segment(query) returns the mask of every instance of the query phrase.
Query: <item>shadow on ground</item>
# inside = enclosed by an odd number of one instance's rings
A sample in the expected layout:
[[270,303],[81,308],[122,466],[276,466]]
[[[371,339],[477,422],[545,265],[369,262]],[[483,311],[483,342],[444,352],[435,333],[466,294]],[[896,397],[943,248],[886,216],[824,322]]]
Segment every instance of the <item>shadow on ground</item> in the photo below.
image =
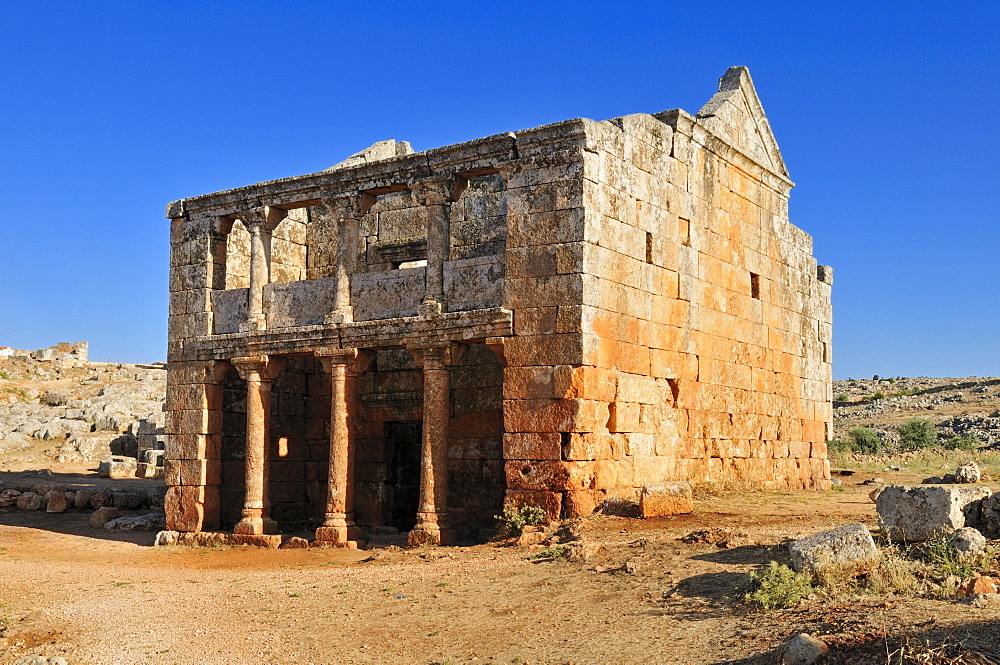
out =
[[[937,628],[903,634],[881,634],[841,635],[825,638],[831,651],[816,664],[818,665],[938,665],[1000,665],[1000,623],[993,621],[982,621],[946,628]],[[772,665],[780,662],[781,648],[736,660],[719,661],[713,665]]]

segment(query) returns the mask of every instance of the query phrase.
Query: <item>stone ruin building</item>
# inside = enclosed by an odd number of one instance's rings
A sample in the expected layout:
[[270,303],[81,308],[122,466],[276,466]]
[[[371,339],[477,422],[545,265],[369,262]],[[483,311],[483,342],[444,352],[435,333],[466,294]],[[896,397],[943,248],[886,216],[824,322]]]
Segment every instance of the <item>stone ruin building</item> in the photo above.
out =
[[602,120],[576,119],[415,153],[405,143],[383,142],[328,170],[172,202],[166,465],[168,529],[184,532],[227,530],[251,540],[312,525],[319,543],[353,546],[364,528],[395,527],[414,544],[452,542],[493,526],[505,503],[539,505],[553,518],[585,515],[607,501],[634,501],[646,482],[744,483],[763,488],[829,488],[830,476],[825,444],[831,428],[831,270],[813,260],[811,237],[788,222],[787,203],[792,184],[746,68],[725,73],[716,93],[695,117],[680,109]]
[[30,358],[40,361],[54,361],[75,366],[86,364],[88,360],[88,352],[89,346],[88,342],[61,342],[54,346],[32,351],[11,348],[4,346],[0,347],[0,357],[17,357]]

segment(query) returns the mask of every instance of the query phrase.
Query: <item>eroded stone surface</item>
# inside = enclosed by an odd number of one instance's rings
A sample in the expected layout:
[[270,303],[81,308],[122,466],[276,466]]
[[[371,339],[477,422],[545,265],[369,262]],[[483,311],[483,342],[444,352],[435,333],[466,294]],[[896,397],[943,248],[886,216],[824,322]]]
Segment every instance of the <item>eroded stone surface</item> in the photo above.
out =
[[989,488],[982,486],[958,485],[924,485],[920,486],[888,486],[876,497],[876,507],[882,528],[893,541],[920,542],[939,535],[948,534],[964,526],[976,527],[979,523],[981,510],[984,500],[992,494]]
[[854,523],[791,541],[788,545],[792,568],[805,575],[817,579],[826,568],[853,574],[866,572],[879,562],[879,552],[869,531],[863,524]]

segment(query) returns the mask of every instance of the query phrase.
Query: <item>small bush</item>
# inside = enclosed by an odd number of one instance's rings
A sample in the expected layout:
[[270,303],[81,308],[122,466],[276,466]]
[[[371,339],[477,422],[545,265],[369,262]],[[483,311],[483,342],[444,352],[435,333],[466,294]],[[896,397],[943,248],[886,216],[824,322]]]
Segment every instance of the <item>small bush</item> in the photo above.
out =
[[839,454],[853,451],[853,446],[850,441],[842,439],[837,439],[827,442],[828,453],[833,454]]
[[744,601],[767,610],[792,606],[814,591],[809,579],[788,567],[775,561],[770,561],[765,567],[749,574],[755,586],[752,591],[744,595]]
[[885,399],[887,395],[883,392],[884,391],[878,390],[871,397],[872,401]]
[[512,504],[505,504],[502,515],[493,516],[502,522],[500,529],[501,535],[510,536],[515,536],[520,534],[525,526],[543,524],[545,520],[545,513],[542,509],[532,506],[527,506],[518,507]]
[[876,454],[882,452],[884,447],[881,439],[875,430],[868,428],[853,428],[848,433],[849,441],[852,449],[857,452],[871,454]]
[[934,447],[937,443],[937,435],[935,425],[930,418],[913,418],[898,426],[897,430],[900,436],[901,450],[910,451]]
[[945,449],[952,450],[971,450],[981,447],[981,442],[977,436],[973,434],[955,436],[945,440],[941,443]]
[[529,556],[528,560],[552,559],[556,559],[564,556],[568,552],[568,547],[563,545],[559,545],[541,550],[536,553]]
[[997,554],[996,550],[988,546],[979,554],[962,556],[952,545],[949,540],[949,536],[945,534],[926,541],[917,551],[917,555],[946,575],[955,575],[963,579],[974,577],[992,568],[996,560]]
[[849,395],[841,393],[843,394],[838,394],[834,399],[839,402],[844,402],[848,401],[848,396]]

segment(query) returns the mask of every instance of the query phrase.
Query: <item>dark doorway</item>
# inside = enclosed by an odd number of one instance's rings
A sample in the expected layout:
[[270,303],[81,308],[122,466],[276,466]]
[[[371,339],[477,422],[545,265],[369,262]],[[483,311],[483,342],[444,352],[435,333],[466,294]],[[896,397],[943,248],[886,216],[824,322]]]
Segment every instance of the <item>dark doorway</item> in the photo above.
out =
[[410,531],[416,523],[416,514],[419,502],[422,425],[422,421],[399,421],[386,423],[386,433],[391,454],[387,497],[390,525],[402,531]]

